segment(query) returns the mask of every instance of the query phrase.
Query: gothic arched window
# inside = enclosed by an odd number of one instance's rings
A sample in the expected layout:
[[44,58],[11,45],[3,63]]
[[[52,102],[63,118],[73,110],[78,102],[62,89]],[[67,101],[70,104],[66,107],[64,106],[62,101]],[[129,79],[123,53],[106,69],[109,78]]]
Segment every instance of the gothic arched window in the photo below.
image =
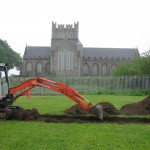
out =
[[45,72],[51,71],[50,70],[50,62],[48,62],[45,66]]
[[68,50],[63,50],[61,51],[62,50],[58,51],[58,56],[57,61],[58,59],[58,70],[72,70],[73,68],[73,52]]
[[93,69],[92,73],[94,76],[98,76],[99,75],[98,66],[95,62],[94,64],[93,67],[92,71]]
[[106,63],[104,63],[102,67],[102,75],[108,75],[108,67]]
[[50,74],[50,66],[51,68],[50,63],[49,61],[45,66],[45,74],[48,75]]
[[28,72],[32,70],[32,65],[29,61],[26,65],[26,71]]
[[88,74],[89,76],[89,66],[86,62],[84,65],[83,63],[83,75],[87,76]]
[[42,63],[37,63],[37,67],[36,68],[38,73],[41,73],[42,71]]

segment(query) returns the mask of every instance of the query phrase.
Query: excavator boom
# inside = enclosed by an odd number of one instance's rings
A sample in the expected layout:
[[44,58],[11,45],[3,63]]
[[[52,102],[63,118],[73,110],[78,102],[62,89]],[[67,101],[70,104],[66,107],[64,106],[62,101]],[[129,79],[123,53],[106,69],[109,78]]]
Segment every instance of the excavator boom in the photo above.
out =
[[50,90],[57,92],[59,92],[65,95],[75,102],[81,105],[84,109],[89,110],[92,106],[92,104],[82,96],[76,91],[67,85],[65,84],[46,79],[45,78],[37,77],[38,78],[34,78],[27,81],[10,90],[8,94],[13,95],[19,91],[20,91],[20,94],[19,94],[15,96],[14,95],[13,101],[19,97],[26,94],[28,91],[37,86],[49,89]]
[[75,90],[67,85],[59,82],[57,82],[43,78],[39,77],[33,78],[26,81],[15,87],[10,89],[9,87],[9,83],[7,71],[7,67],[5,65],[1,64],[0,63],[0,68],[2,68],[5,73],[6,82],[7,82],[9,90],[8,89],[8,94],[0,99],[0,111],[18,108],[12,105],[15,100],[19,97],[24,95],[28,93],[32,88],[37,87],[41,87],[46,88],[53,91],[62,93],[63,94],[72,100],[77,103],[84,108],[84,109],[89,111],[97,116],[98,116],[98,118],[102,120],[103,119],[103,115],[102,106],[100,105],[93,106],[90,102],[81,95]]

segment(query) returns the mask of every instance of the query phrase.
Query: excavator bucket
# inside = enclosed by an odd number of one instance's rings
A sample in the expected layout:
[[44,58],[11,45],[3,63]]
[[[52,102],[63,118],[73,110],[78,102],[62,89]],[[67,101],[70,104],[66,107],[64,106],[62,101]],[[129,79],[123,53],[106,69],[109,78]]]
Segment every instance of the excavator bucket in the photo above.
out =
[[102,105],[98,104],[94,105],[96,106],[91,107],[90,112],[91,113],[98,117],[100,120],[103,120],[103,110]]

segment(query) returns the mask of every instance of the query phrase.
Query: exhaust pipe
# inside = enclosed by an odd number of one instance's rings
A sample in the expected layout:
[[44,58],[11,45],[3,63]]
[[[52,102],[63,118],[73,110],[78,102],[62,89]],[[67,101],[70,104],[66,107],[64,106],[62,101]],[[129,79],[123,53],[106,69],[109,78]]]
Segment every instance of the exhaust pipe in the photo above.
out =
[[103,110],[102,105],[98,104],[92,107],[91,108],[89,112],[93,114],[99,118],[101,120],[103,120]]

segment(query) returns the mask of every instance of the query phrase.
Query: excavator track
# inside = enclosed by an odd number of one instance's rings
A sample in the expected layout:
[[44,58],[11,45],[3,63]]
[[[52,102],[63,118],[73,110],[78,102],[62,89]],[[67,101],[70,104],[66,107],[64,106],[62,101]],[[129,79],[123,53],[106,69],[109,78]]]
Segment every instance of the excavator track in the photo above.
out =
[[12,117],[10,116],[12,115],[14,111],[19,110],[23,110],[23,108],[19,106],[10,106],[6,108],[0,108],[0,119],[5,119],[6,120]]
[[12,110],[7,108],[8,109],[0,109],[0,119],[6,119],[7,120],[12,113]]
[[0,119],[7,119],[7,114],[5,109],[0,109]]

